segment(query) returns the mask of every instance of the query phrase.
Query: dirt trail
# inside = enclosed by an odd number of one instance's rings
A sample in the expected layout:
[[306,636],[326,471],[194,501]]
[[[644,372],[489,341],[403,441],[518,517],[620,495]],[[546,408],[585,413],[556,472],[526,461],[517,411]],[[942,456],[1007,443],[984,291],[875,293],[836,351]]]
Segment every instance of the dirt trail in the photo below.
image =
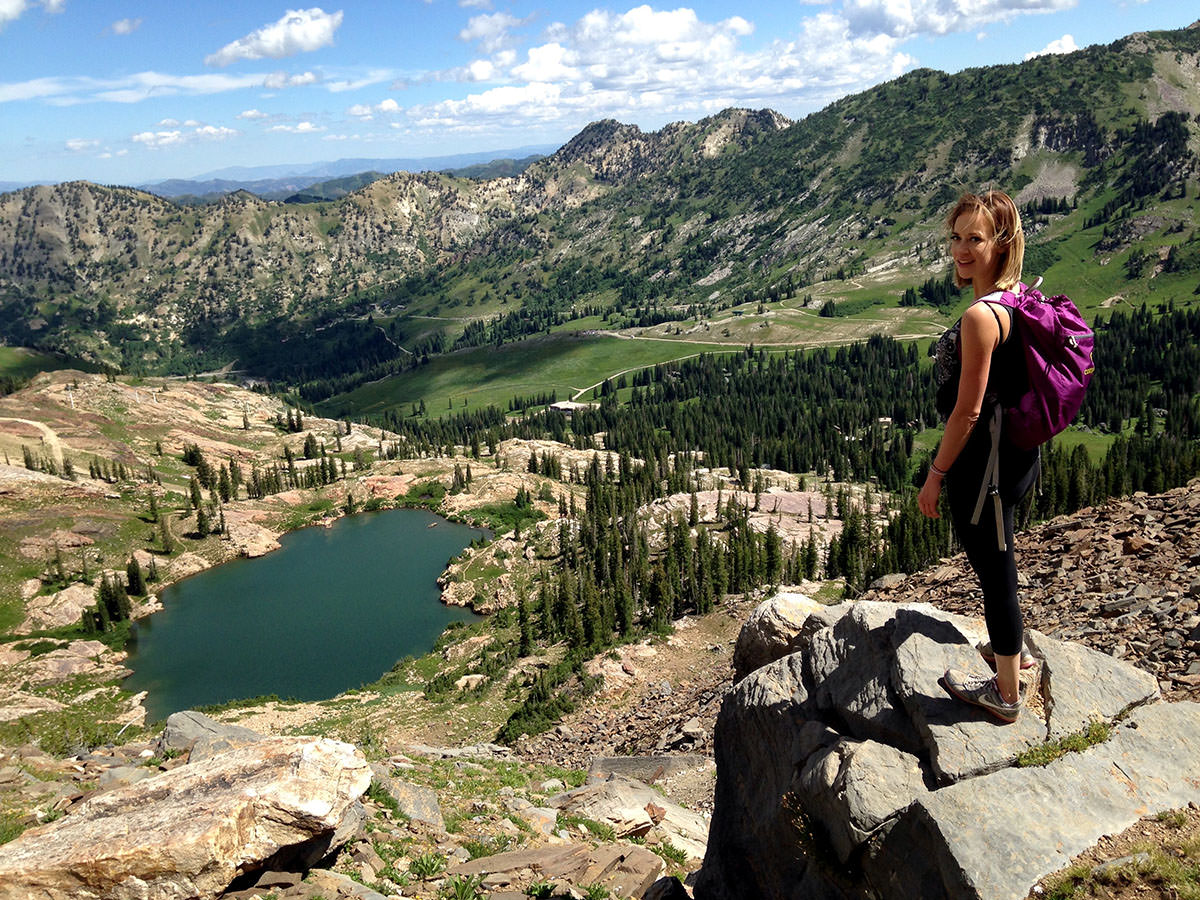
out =
[[56,465],[61,466],[63,462],[63,452],[61,443],[56,433],[48,426],[43,423],[31,420],[13,417],[0,417],[0,422],[14,422],[30,426],[37,430],[41,435],[42,444],[50,453]]

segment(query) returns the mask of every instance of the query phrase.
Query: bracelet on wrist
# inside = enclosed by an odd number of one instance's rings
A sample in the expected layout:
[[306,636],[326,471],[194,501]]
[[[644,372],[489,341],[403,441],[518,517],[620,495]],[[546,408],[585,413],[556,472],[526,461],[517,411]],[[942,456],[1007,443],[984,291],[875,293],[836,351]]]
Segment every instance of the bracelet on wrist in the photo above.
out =
[[940,468],[934,463],[933,464],[932,460],[929,466],[930,471],[940,477],[946,477],[948,470],[944,470]]

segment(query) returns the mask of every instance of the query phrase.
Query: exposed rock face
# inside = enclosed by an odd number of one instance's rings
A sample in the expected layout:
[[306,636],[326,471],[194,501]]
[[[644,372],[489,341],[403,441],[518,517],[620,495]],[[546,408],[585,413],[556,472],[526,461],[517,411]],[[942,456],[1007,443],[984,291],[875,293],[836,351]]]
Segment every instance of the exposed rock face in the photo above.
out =
[[349,745],[324,739],[268,738],[93,797],[54,823],[30,830],[0,849],[0,900],[101,900],[210,898],[219,895],[238,875],[283,862],[309,866],[346,839],[361,821],[361,805],[356,802],[370,783],[370,771],[361,753]]
[[[708,851],[695,895],[702,900],[789,898],[808,895],[853,898],[1023,898],[1038,878],[1060,868],[1104,834],[1120,831],[1144,815],[1200,800],[1200,760],[1192,749],[1200,739],[1200,704],[1162,702],[1154,676],[1095,651],[1029,631],[1028,642],[1041,662],[1025,676],[1028,704],[1015,725],[998,725],[983,711],[948,696],[938,681],[948,667],[987,674],[976,648],[983,624],[922,604],[896,605],[866,600],[847,607],[833,624],[799,628],[798,650],[757,670],[737,684],[722,707],[715,735],[718,781]],[[1033,746],[1084,729],[1095,719],[1115,724],[1109,740],[1040,768],[1015,768],[1016,756]]]
[[826,607],[803,594],[781,591],[755,609],[739,634],[733,657],[735,682],[761,667],[794,651],[805,623],[814,614],[822,614]]
[[645,784],[613,775],[606,781],[581,787],[551,799],[550,806],[610,825],[619,837],[643,836],[656,826],[668,833],[673,844],[697,860],[703,858],[709,825],[698,815],[666,799]]
[[436,792],[429,788],[409,783],[393,777],[387,766],[377,763],[372,765],[373,779],[385,793],[395,801],[399,810],[413,820],[426,823],[441,831],[445,828],[443,816],[438,800]]

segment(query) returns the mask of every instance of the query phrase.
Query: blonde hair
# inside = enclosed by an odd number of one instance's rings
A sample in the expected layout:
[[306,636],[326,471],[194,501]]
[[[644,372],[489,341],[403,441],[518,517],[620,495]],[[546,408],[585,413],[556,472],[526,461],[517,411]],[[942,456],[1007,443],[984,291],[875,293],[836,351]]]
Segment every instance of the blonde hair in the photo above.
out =
[[[1025,243],[1019,212],[1013,200],[1004,191],[992,190],[979,195],[964,193],[946,218],[946,232],[952,232],[956,221],[963,214],[979,213],[992,226],[996,243],[1002,255],[996,282],[997,287],[1004,290],[1012,290],[1021,280]],[[971,282],[959,278],[956,270],[955,284],[960,288]]]

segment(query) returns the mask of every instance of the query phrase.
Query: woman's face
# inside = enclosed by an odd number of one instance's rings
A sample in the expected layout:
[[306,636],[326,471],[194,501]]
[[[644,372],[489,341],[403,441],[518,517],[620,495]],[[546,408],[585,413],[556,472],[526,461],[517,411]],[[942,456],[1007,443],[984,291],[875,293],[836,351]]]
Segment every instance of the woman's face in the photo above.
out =
[[959,280],[971,282],[978,295],[982,289],[989,290],[995,286],[1003,258],[1002,252],[995,239],[994,229],[986,217],[977,211],[970,211],[962,214],[954,221],[950,239],[950,249]]

